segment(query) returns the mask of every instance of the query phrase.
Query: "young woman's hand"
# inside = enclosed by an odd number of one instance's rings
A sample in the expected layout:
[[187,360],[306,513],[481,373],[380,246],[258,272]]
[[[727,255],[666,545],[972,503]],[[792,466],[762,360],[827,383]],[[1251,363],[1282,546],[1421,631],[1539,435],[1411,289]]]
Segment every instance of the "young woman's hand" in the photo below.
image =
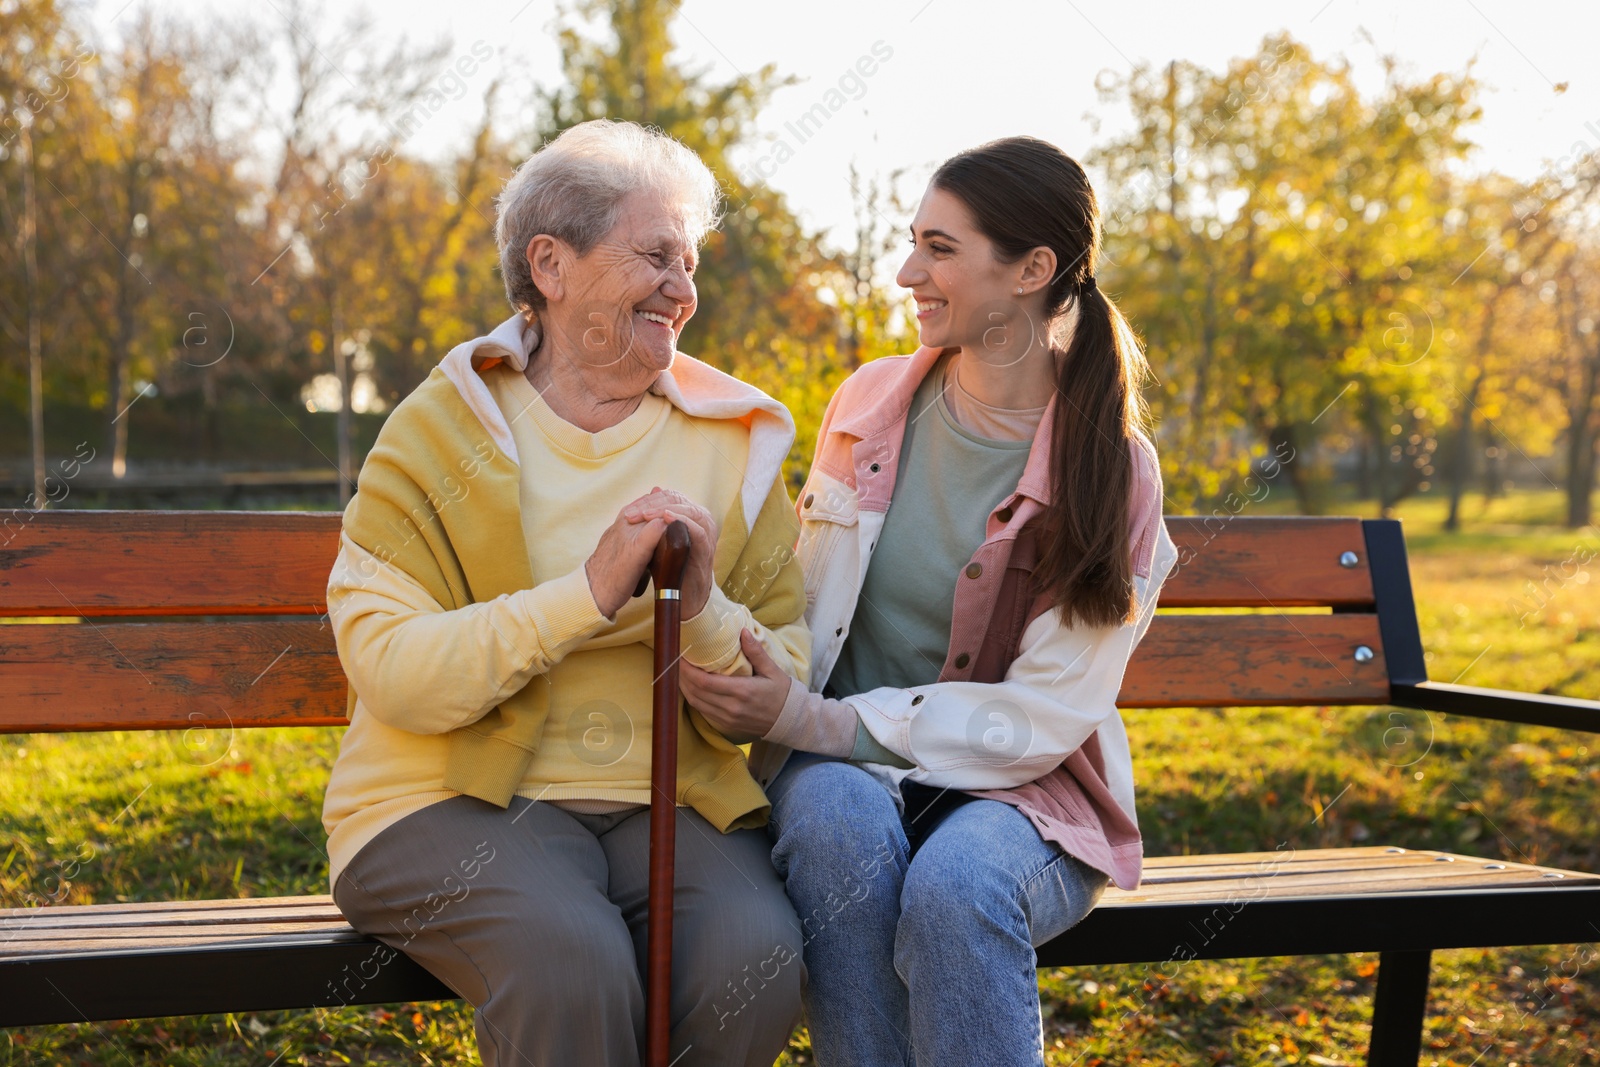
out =
[[661,520],[664,526],[675,520],[685,521],[690,534],[690,555],[683,579],[682,598],[682,617],[686,620],[694,617],[704,610],[715,582],[713,563],[720,529],[709,511],[680,492],[654,487],[652,492],[634,501],[623,509],[622,516],[632,522],[644,523]]
[[791,679],[770,657],[758,639],[748,629],[740,631],[741,648],[755,672],[750,676],[732,676],[710,673],[684,661],[680,665],[681,688],[688,701],[732,743],[743,744],[764,736],[777,720],[790,691]]

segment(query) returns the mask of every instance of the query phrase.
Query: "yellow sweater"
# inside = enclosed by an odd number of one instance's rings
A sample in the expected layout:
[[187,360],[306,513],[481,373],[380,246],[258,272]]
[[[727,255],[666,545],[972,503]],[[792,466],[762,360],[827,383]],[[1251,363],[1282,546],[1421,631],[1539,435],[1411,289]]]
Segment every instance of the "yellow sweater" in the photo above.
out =
[[[504,806],[511,794],[534,799],[649,803],[653,597],[634,599],[608,621],[595,605],[582,565],[621,507],[658,485],[679,490],[723,518],[715,568],[720,585],[703,611],[683,625],[684,658],[711,671],[748,673],[737,643],[740,628],[751,628],[784,668],[803,678],[809,658],[786,490],[777,480],[755,524],[745,520],[740,490],[748,467],[749,427],[739,419],[694,418],[654,392],[622,423],[592,435],[555,416],[518,371],[500,363],[479,372],[515,444],[519,461],[500,471],[494,449],[474,448],[473,462],[428,498],[433,515],[402,541],[392,518],[387,532],[357,505],[380,496],[385,457],[376,446],[349,512],[328,591],[329,615],[352,692],[351,718],[324,802],[332,882],[363,844],[413,811],[466,791]],[[679,802],[690,804],[723,830],[764,823],[767,806],[739,751],[691,709],[680,716]],[[453,576],[437,562],[446,543],[454,553],[516,553],[512,560],[488,559],[482,566],[522,565],[529,580],[510,592],[477,599],[483,567]],[[413,395],[471,431],[451,402],[452,384],[433,378]],[[498,545],[481,530],[504,510],[514,490],[519,531],[500,524]],[[433,590],[413,571],[439,567]],[[389,420],[402,433],[407,425],[401,406]],[[436,540],[448,516],[458,535]],[[512,773],[506,795],[493,783]],[[500,740],[518,730],[537,736]]]

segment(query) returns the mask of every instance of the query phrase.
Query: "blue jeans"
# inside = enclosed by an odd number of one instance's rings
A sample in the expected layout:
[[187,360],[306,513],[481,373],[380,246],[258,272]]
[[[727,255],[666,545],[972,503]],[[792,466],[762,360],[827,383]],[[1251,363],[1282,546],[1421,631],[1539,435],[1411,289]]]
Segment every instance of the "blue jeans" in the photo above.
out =
[[902,816],[882,782],[849,762],[796,753],[769,787],[774,864],[801,922],[808,980],[802,994],[818,1067],[914,1065],[919,1067],[1043,1065],[1043,1042],[1034,947],[1071,928],[1097,904],[1108,878],[1041,838],[1027,817],[1007,804],[905,783],[906,815]]

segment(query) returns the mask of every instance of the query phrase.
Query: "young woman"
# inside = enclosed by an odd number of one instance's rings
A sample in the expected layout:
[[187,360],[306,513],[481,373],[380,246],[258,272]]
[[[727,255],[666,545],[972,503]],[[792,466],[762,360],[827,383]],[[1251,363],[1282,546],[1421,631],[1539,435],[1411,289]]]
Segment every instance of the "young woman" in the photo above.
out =
[[948,1064],[1043,1064],[1034,947],[1074,926],[1096,903],[1107,881],[1134,888],[1142,868],[1128,743],[1115,702],[1129,656],[1147,628],[1176,553],[1162,521],[1160,476],[1139,391],[1146,364],[1125,321],[1095,281],[1101,218],[1084,170],[1056,147],[1032,138],[1009,138],[957,155],[938,168],[911,224],[912,249],[896,280],[915,295],[922,345],[913,355],[869,362],[831,400],[802,502],[800,552],[814,646],[809,688],[791,680],[745,635],[753,677],[723,677],[684,667],[689,700],[733,740],[756,739],[751,768],[772,799],[773,860],[803,925],[807,1015],[819,1065]]

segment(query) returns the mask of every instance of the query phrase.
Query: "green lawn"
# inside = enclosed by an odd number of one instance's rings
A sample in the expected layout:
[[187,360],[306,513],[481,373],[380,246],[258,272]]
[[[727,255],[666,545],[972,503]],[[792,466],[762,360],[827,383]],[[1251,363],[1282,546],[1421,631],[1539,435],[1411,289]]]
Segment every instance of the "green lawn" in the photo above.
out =
[[[1494,857],[1600,871],[1600,737],[1556,731],[1381,709],[1130,710],[1149,854],[1374,844],[1448,848]],[[143,733],[0,737],[0,906],[324,892],[326,867],[319,818],[321,794],[337,744],[337,730],[247,731],[231,737]],[[1375,955],[1192,964],[1169,976],[1144,966],[1043,972],[1052,1065],[1149,1065],[1362,1064]],[[1600,698],[1600,537],[1522,523],[1556,516],[1553,493],[1528,493],[1469,508],[1469,533],[1439,534],[1440,502],[1426,499],[1403,505],[1431,674],[1436,679]],[[12,1030],[0,1042],[0,1064],[222,1064],[473,1063],[470,1008],[448,1002],[307,1013],[283,1012]],[[1437,953],[1424,1064],[1566,1067],[1599,1062],[1600,994],[1595,965],[1570,947]],[[810,1063],[802,1032],[785,1061]]]

